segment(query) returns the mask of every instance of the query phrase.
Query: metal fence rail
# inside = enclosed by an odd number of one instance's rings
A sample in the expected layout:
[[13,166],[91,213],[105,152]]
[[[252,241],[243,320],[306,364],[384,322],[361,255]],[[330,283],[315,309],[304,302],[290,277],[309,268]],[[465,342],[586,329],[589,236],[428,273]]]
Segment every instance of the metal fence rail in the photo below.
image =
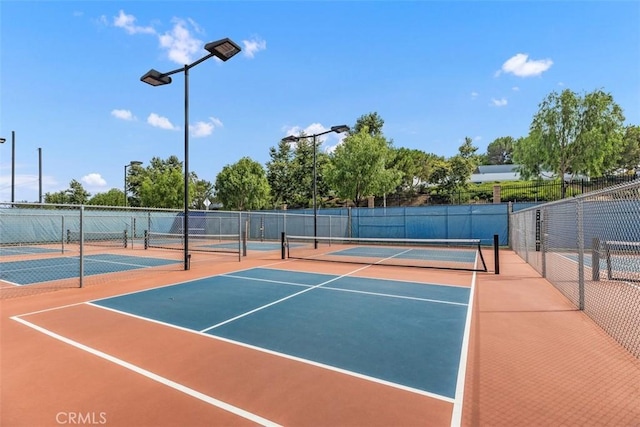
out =
[[521,210],[510,214],[510,244],[513,250],[565,295],[577,308],[583,311],[633,355],[640,358],[640,243],[640,182],[636,181],[577,197]]

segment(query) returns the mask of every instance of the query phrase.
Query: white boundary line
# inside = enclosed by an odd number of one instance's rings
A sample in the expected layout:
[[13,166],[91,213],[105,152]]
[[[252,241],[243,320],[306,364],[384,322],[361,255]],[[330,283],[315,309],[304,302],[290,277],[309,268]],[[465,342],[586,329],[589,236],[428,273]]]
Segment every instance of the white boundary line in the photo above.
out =
[[190,388],[120,359],[60,335],[13,315],[12,319],[22,324],[46,335],[115,364],[183,393],[216,407],[239,416],[246,419],[264,426],[271,426],[276,427],[281,425],[269,420],[219,400]]
[[[472,280],[470,288],[469,301],[467,309],[467,315],[464,332],[459,367],[454,402],[451,421],[451,427],[461,427],[462,415],[464,399],[464,393],[468,356],[471,328],[471,324],[473,309],[473,304],[476,285],[477,272],[473,271]],[[477,257],[476,259],[476,266],[477,264]]]

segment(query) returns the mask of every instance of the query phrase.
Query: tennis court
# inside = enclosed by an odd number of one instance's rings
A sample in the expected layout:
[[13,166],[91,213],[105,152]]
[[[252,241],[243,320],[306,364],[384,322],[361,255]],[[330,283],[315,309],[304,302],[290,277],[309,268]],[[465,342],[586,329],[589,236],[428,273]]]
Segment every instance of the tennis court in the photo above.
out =
[[[78,256],[66,256],[64,257],[40,258],[25,260],[4,262],[0,274],[0,280],[15,285],[20,286],[71,278],[78,276]],[[88,276],[141,269],[166,265],[174,264],[178,261],[168,259],[144,257],[110,254],[97,254],[84,257],[84,274]],[[51,251],[36,251],[27,253],[51,253]]]
[[[3,378],[2,399],[13,403],[2,410],[2,425],[55,425],[77,419],[119,426],[233,425],[384,426],[534,425],[549,424],[563,417],[614,420],[616,425],[631,425],[640,418],[640,411],[633,402],[640,365],[552,287],[511,251],[501,250],[501,274],[496,276],[497,258],[475,241],[410,242],[309,238],[299,240],[285,236],[285,241],[248,242],[256,246],[238,263],[236,257],[204,258],[185,271],[179,268],[154,269],[168,262],[181,263],[182,259],[161,259],[162,254],[182,254],[172,249],[148,248],[136,241],[135,248],[85,255],[85,267],[120,272],[104,275],[109,284],[3,301]],[[55,280],[51,272],[65,257],[45,253],[4,264],[27,262],[31,272],[42,271],[41,280]],[[196,241],[192,243],[227,244],[238,252],[237,242]],[[191,255],[197,259],[206,256],[196,251]]]

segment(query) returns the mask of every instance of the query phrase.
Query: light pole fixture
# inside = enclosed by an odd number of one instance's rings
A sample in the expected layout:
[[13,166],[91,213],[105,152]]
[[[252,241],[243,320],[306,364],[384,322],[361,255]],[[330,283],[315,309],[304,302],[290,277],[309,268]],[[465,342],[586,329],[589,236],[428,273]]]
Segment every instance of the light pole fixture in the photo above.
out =
[[204,47],[210,53],[190,64],[186,64],[182,67],[168,72],[162,73],[156,70],[152,69],[142,76],[140,80],[153,86],[158,86],[170,84],[172,80],[170,76],[174,74],[182,72],[185,76],[184,93],[184,210],[183,229],[184,251],[184,270],[189,270],[189,256],[188,252],[189,232],[189,126],[189,70],[202,62],[213,57],[226,61],[241,51],[241,47],[228,38],[208,43]]
[[[316,134],[310,135],[313,140],[313,186],[312,190],[313,206],[313,222],[314,248],[318,249],[317,232],[317,145],[316,141],[317,137],[333,132],[338,133],[347,132],[349,131],[349,127],[345,125],[340,125],[336,126],[332,126],[329,130]],[[294,142],[310,137],[308,136],[295,136],[291,135],[283,138],[283,141],[290,142]]]
[[128,164],[124,166],[124,206],[126,207],[128,203],[127,192],[128,194],[127,187],[127,168],[133,167],[134,166],[138,166],[142,165],[142,161],[132,161]]

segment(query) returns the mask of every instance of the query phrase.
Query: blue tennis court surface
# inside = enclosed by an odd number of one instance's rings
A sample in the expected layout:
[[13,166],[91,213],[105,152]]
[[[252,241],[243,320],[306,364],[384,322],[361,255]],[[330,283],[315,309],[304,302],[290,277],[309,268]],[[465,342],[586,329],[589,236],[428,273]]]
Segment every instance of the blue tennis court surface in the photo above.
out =
[[448,398],[454,398],[470,292],[468,287],[421,284],[411,282],[256,268],[96,301],[97,305],[261,348]]
[[[0,271],[0,279],[18,285],[25,285],[69,278],[78,277],[79,273],[79,256],[60,257],[8,262],[3,262]],[[166,259],[139,257],[110,254],[84,256],[84,274],[88,276],[93,275],[125,271],[172,264],[179,261]]]

